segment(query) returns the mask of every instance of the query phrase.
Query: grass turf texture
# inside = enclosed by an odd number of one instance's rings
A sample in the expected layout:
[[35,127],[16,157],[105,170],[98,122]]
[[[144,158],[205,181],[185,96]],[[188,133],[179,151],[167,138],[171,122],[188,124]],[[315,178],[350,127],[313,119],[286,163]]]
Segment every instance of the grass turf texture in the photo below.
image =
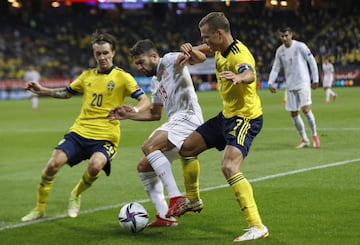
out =
[[[212,149],[200,154],[201,168],[200,181],[205,208],[200,214],[189,213],[179,219],[179,227],[152,229],[147,229],[136,235],[126,233],[119,227],[117,216],[121,206],[129,201],[141,201],[154,220],[155,211],[144,190],[136,172],[136,165],[141,156],[140,145],[160,122],[145,122],[123,121],[121,141],[117,156],[112,165],[112,173],[110,177],[101,176],[93,186],[82,195],[81,215],[75,219],[67,218],[66,210],[70,192],[86,168],[86,161],[72,169],[66,166],[58,173],[47,207],[47,220],[31,223],[21,223],[19,219],[35,206],[36,190],[41,171],[49,158],[53,148],[72,124],[80,109],[81,99],[61,100],[40,97],[39,111],[32,111],[28,100],[10,101],[0,101],[1,120],[0,125],[0,194],[0,244],[192,244],[233,244],[232,240],[243,232],[246,224],[220,170],[221,153]],[[321,149],[308,148],[296,150],[295,145],[300,141],[288,112],[283,109],[283,91],[274,95],[267,91],[259,91],[264,111],[264,125],[262,131],[255,140],[242,168],[245,175],[252,183],[256,200],[263,220],[270,230],[270,238],[254,241],[250,244],[317,244],[321,245],[360,244],[359,229],[360,179],[358,175],[360,168],[360,127],[359,100],[360,88],[334,88],[339,95],[336,103],[324,104],[324,91],[320,89],[313,91],[313,111],[316,117],[321,144]],[[200,92],[199,98],[206,119],[218,113],[222,109],[217,92]],[[183,190],[180,162],[175,160],[173,168],[179,187]],[[312,170],[315,166],[326,166],[333,163],[340,164]],[[303,168],[309,171],[289,173]]]

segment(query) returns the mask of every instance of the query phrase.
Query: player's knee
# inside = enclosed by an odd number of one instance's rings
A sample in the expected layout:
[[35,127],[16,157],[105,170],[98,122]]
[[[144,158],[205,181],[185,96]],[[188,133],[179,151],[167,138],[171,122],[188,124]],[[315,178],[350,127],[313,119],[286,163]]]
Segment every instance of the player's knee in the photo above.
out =
[[183,144],[179,152],[179,155],[184,158],[188,158],[195,157],[197,156],[196,151],[197,153],[196,148],[192,147],[193,146],[188,146],[185,144]]
[[137,170],[139,173],[142,172],[148,172],[153,171],[152,167],[151,166],[148,162],[149,161],[145,161],[143,158],[138,164],[137,166]]
[[226,180],[227,179],[231,177],[240,171],[240,169],[239,165],[231,164],[229,164],[223,163],[221,168],[224,176],[225,176]]
[[93,177],[97,176],[105,165],[106,163],[104,164],[100,162],[90,162],[88,166],[88,171],[89,175]]
[[88,168],[88,172],[91,177],[94,177],[98,175],[102,168],[98,169],[100,168],[92,166]]
[[140,161],[137,166],[137,172],[141,173],[139,172],[146,172],[144,170],[145,168],[144,163],[141,161]]
[[155,150],[156,150],[158,149],[154,149],[153,145],[146,141],[145,141],[143,145],[142,146],[142,150],[145,155],[147,155],[154,151]]
[[55,158],[51,158],[48,162],[45,168],[45,174],[49,176],[54,176],[60,169],[65,163],[61,161],[56,160]]

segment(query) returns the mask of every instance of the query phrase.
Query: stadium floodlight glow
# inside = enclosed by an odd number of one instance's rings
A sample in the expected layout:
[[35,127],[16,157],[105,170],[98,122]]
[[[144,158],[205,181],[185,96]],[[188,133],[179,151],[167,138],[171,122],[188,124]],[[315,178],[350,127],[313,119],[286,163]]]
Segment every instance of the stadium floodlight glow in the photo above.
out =
[[14,0],[11,4],[12,7],[15,8],[21,8],[22,6],[23,5],[19,2],[15,1]]
[[286,7],[288,5],[287,1],[283,0],[281,2],[280,0],[280,5],[284,7]]
[[60,3],[57,1],[53,1],[51,4],[52,7],[55,8],[56,8],[60,7]]
[[270,3],[271,5],[276,6],[278,5],[278,1],[276,0],[271,0]]

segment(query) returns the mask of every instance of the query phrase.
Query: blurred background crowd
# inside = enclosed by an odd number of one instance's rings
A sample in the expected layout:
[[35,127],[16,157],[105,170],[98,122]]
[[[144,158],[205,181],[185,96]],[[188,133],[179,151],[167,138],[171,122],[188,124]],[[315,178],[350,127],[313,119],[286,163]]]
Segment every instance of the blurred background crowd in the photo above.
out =
[[221,11],[225,12],[231,23],[234,36],[246,44],[252,51],[257,62],[259,79],[267,79],[270,71],[276,48],[281,44],[276,32],[279,27],[286,24],[292,27],[295,33],[294,39],[306,42],[318,61],[319,67],[323,56],[329,55],[337,70],[355,68],[360,66],[360,17],[356,2],[347,0],[337,1],[315,1],[289,0],[290,8],[276,7],[271,7],[268,1],[187,2],[175,3],[164,3],[134,2],[127,5],[118,3],[102,5],[97,2],[85,3],[74,3],[70,1],[60,1],[58,7],[52,7],[50,1],[31,0],[21,2],[22,6],[18,8],[13,7],[8,0],[1,0],[0,11],[0,80],[7,79],[22,79],[24,72],[30,64],[35,65],[43,78],[74,78],[84,69],[95,65],[91,52],[90,42],[92,33],[96,30],[108,31],[116,36],[118,40],[117,56],[114,63],[135,75],[139,74],[130,60],[129,49],[138,39],[150,38],[156,43],[162,53],[179,50],[179,45],[187,41],[197,45],[201,40],[197,24],[204,15],[212,11]]

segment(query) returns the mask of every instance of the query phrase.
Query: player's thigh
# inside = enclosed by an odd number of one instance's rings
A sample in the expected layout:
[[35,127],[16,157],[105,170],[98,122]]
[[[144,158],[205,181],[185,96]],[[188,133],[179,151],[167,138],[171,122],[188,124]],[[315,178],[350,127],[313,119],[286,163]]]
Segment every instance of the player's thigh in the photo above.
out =
[[285,107],[286,111],[298,111],[299,109],[298,101],[297,98],[297,94],[296,92],[291,90],[287,90],[286,93],[286,98]]
[[171,150],[174,146],[168,140],[168,133],[167,131],[159,130],[155,130],[151,135],[144,143],[142,147],[142,149],[145,155],[147,155],[156,150],[159,150],[163,152],[166,151]]
[[326,88],[333,86],[332,85],[332,80],[328,79],[324,79],[323,82],[323,87]]
[[89,173],[93,175],[97,175],[98,172],[107,164],[108,160],[104,153],[100,152],[94,152],[91,156],[89,160],[88,169]]
[[301,108],[308,106],[312,104],[311,93],[311,88],[309,87],[305,87],[307,88],[301,88],[303,89],[299,90],[298,97],[300,109]]
[[186,157],[196,156],[198,155],[202,152],[207,149],[207,145],[204,139],[201,134],[196,131],[195,131],[189,135],[185,140],[179,152],[181,156]]

